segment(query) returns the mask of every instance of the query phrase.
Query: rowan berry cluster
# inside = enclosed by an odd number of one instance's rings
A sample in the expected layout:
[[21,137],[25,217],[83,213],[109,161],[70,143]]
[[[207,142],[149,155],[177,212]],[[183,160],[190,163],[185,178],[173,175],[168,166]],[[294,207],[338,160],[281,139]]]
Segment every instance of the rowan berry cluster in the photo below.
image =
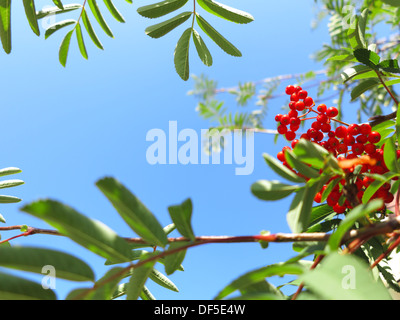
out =
[[[358,202],[360,202],[366,189],[374,180],[363,173],[371,173],[382,174],[388,171],[383,159],[384,144],[380,148],[377,144],[381,139],[380,134],[372,129],[368,123],[360,124],[347,124],[335,118],[338,114],[338,109],[334,107],[328,107],[324,104],[320,104],[315,108],[314,100],[299,86],[288,85],[285,93],[290,96],[289,106],[290,110],[287,114],[277,114],[275,118],[278,125],[277,131],[291,141],[291,148],[287,145],[277,154],[277,158],[286,166],[294,171],[285,160],[285,150],[293,148],[299,141],[296,137],[302,121],[312,120],[311,126],[305,133],[301,134],[299,138],[307,139],[322,146],[337,158],[339,162],[343,160],[358,159],[369,155],[370,161],[364,162],[354,160],[354,165],[344,171],[352,173],[357,163],[362,165],[360,172],[355,180]],[[337,213],[342,213],[353,207],[349,200],[344,196],[344,187],[347,181],[343,179],[334,186],[326,199],[327,204]],[[386,204],[393,201],[393,195],[390,191],[391,183],[386,183],[376,192],[372,198],[381,198]],[[324,192],[332,178],[316,195],[314,201],[320,203]],[[335,128],[331,127],[333,120],[341,124]],[[399,150],[396,158],[400,157]]]

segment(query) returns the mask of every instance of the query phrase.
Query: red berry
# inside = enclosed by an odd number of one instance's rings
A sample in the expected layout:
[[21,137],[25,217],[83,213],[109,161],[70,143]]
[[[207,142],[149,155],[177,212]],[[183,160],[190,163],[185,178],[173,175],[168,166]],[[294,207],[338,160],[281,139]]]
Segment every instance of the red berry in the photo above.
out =
[[292,85],[288,85],[285,90],[286,94],[289,95],[290,95],[295,92],[295,87]]
[[322,194],[323,193],[319,192],[315,195],[314,200],[315,202],[320,203],[321,203],[322,198]]
[[321,122],[322,123],[327,123],[328,119],[329,120],[327,115],[323,114],[319,114],[317,117],[317,121]]
[[294,139],[291,144],[292,148],[293,149],[294,149],[296,145],[299,141],[298,139]]
[[346,153],[348,149],[347,145],[346,145],[342,143],[343,144],[340,144],[337,148],[337,150],[339,154],[344,153]]
[[326,133],[331,131],[331,125],[328,123],[323,123],[321,126],[321,131]]
[[326,114],[331,118],[336,117],[338,115],[338,111],[337,108],[333,107],[331,107],[327,109]]
[[318,104],[317,111],[321,113],[325,113],[327,109],[327,108],[325,104],[320,104],[319,106]]
[[324,136],[322,132],[321,131],[317,131],[317,133],[315,137],[314,136],[315,141],[318,141],[316,142],[323,140]]
[[302,90],[302,87],[298,86],[296,86],[294,87],[295,93],[297,93]]
[[300,138],[300,139],[304,139],[309,140],[311,139],[309,135],[305,133],[301,135]]
[[362,134],[360,135],[356,138],[356,141],[359,143],[365,144],[368,140],[368,136],[363,134]]
[[295,102],[299,101],[299,97],[298,97],[297,93],[292,93],[290,97],[290,101],[294,101]]
[[290,141],[294,140],[296,136],[295,132],[291,131],[287,131],[285,134],[286,139]]
[[344,136],[343,142],[348,146],[350,146],[354,144],[355,142],[355,138],[353,136],[349,135],[345,137]]
[[360,127],[356,124],[351,124],[348,128],[348,134],[354,136],[359,134],[360,132]]
[[374,131],[373,131],[369,134],[368,138],[369,142],[374,143],[378,143],[380,141],[381,137],[381,136],[378,132]]
[[328,141],[328,143],[331,148],[335,148],[339,145],[339,141],[335,138],[329,138]]
[[364,145],[360,143],[356,143],[352,145],[352,152],[357,155],[360,155],[364,150]]
[[320,130],[321,128],[321,123],[322,122],[314,121],[311,126],[313,128],[316,130]]
[[280,122],[281,120],[282,114],[277,114],[275,117],[275,121]]
[[333,207],[333,209],[336,213],[341,214],[345,212],[346,210],[346,206],[342,206],[337,203],[337,205],[336,203]]
[[314,100],[310,97],[307,97],[303,100],[306,106],[306,107],[310,107],[314,104]]
[[311,128],[307,130],[307,135],[311,138],[315,138],[317,134],[318,131],[313,128]]
[[308,92],[304,90],[300,90],[298,93],[298,95],[300,99],[304,99],[308,96]]
[[299,125],[295,125],[291,124],[290,126],[290,130],[294,132],[295,132],[301,127]]
[[284,125],[279,125],[277,129],[278,133],[283,134],[285,134],[287,131],[287,127]]
[[341,138],[343,138],[347,136],[347,128],[344,126],[340,126],[336,128],[335,133],[336,137]]
[[277,159],[281,161],[282,162],[286,161],[285,160],[285,156],[283,151],[279,151],[281,152],[278,152],[277,157]]
[[363,124],[361,124],[360,127],[360,133],[364,135],[369,135],[371,132],[371,126],[369,124],[365,123]]
[[303,101],[297,101],[296,104],[296,110],[301,111],[303,111],[305,109],[305,105]]
[[290,123],[290,119],[288,115],[284,115],[281,117],[281,121],[280,121],[282,125],[286,125]]
[[290,124],[295,126],[299,126],[301,121],[300,119],[296,117],[292,117],[289,122]]
[[291,110],[288,112],[288,116],[291,118],[296,117],[294,118],[298,117],[298,112],[295,110]]
[[364,150],[366,153],[371,155],[372,154],[376,152],[376,146],[374,144],[370,143],[368,145],[367,143],[364,147]]

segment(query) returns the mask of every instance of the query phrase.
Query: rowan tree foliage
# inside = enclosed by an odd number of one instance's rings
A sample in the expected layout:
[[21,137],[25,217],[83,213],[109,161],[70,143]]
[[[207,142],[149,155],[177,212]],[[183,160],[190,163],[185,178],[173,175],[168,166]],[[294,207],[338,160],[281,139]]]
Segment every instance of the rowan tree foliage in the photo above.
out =
[[[255,197],[267,201],[292,197],[288,206],[287,221],[292,233],[270,233],[262,231],[258,235],[242,236],[204,236],[195,234],[191,222],[193,208],[191,198],[168,207],[171,224],[162,227],[155,215],[125,186],[114,177],[104,177],[95,183],[136,236],[127,238],[103,224],[84,215],[66,204],[49,199],[22,205],[21,211],[38,218],[50,225],[54,229],[42,229],[24,225],[0,227],[3,237],[8,230],[20,230],[21,234],[0,241],[0,266],[41,274],[43,265],[52,265],[57,271],[57,277],[72,281],[90,281],[93,285],[73,290],[66,299],[85,299],[108,300],[122,297],[147,300],[155,298],[145,285],[148,280],[173,291],[179,290],[167,276],[183,270],[186,251],[193,247],[213,243],[233,243],[254,242],[267,250],[270,242],[293,242],[293,255],[291,259],[249,271],[223,287],[214,299],[257,299],[278,300],[311,299],[390,299],[399,291],[398,276],[391,270],[390,255],[398,251],[400,243],[400,213],[399,204],[400,168],[398,144],[400,132],[396,86],[400,81],[400,68],[397,60],[400,44],[397,26],[400,21],[400,2],[396,0],[360,1],[321,0],[315,2],[317,13],[315,24],[324,27],[322,22],[327,20],[331,41],[313,55],[317,61],[324,62],[325,69],[306,71],[302,74],[281,75],[259,81],[244,83],[232,88],[219,88],[216,82],[204,76],[195,77],[195,87],[190,93],[199,97],[198,109],[199,115],[212,121],[211,126],[220,129],[241,129],[281,136],[288,144],[276,155],[264,154],[265,162],[283,181],[263,179],[254,183],[250,188]],[[137,9],[138,14],[148,19],[159,19],[144,31],[149,37],[160,38],[186,22],[188,27],[178,37],[173,61],[178,75],[184,80],[189,79],[189,47],[193,44],[200,59],[207,66],[212,66],[212,55],[202,37],[214,42],[228,54],[239,57],[242,53],[196,10],[200,7],[210,14],[241,25],[254,20],[250,14],[212,0],[173,0],[147,4]],[[39,20],[54,15],[69,17],[43,31],[46,39],[55,32],[66,32],[59,48],[59,62],[66,67],[70,42],[75,34],[81,56],[88,58],[85,40],[90,39],[99,49],[104,48],[91,23],[97,23],[108,37],[114,36],[101,12],[107,9],[117,21],[124,23],[123,16],[111,0],[85,0],[77,4],[67,4],[53,0],[53,7],[38,11],[33,0],[23,0],[28,23],[33,32],[40,36]],[[97,280],[91,267],[72,253],[26,246],[13,247],[12,238],[35,235],[50,236],[64,236],[103,258],[109,270]],[[38,283],[4,273],[0,273],[0,299],[57,299],[56,293]],[[0,0],[0,37],[5,53],[11,53],[11,0]],[[274,97],[287,95],[287,103],[279,114],[274,115],[277,128],[266,128],[263,123]],[[234,95],[240,111],[226,107],[218,95],[224,92]],[[358,123],[347,123],[342,110],[349,107],[358,109]],[[291,275],[295,280],[275,286],[268,281],[269,277]],[[22,180],[6,180],[0,183],[0,189],[22,184]],[[20,173],[20,168],[0,169],[0,176]],[[0,196],[0,203],[21,201],[11,196]],[[333,94],[337,104],[328,107],[323,101]],[[318,95],[313,98],[306,90],[317,84]],[[390,33],[378,34],[382,23],[389,25]],[[343,105],[344,96],[351,96],[352,106]],[[164,266],[163,273],[154,267],[157,263]],[[168,237],[175,229],[181,237]],[[6,223],[5,217],[0,216],[0,221]]]

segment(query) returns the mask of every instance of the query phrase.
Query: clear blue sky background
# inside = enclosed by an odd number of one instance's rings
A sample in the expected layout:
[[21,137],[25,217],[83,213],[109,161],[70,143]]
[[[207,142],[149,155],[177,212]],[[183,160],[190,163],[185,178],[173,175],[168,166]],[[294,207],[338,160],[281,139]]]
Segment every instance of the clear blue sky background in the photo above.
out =
[[[31,32],[24,15],[21,2],[15,1],[13,5],[13,47],[11,55],[0,53],[1,69],[1,121],[2,141],[0,167],[17,166],[24,172],[16,177],[24,180],[27,184],[14,189],[7,189],[7,193],[23,198],[23,203],[1,206],[1,212],[7,220],[7,225],[23,224],[47,228],[46,224],[20,211],[20,206],[41,198],[50,198],[62,201],[89,217],[103,221],[122,236],[135,236],[94,184],[100,177],[115,176],[141,199],[164,226],[170,223],[167,207],[191,197],[194,206],[193,224],[196,235],[252,235],[264,230],[275,232],[289,232],[286,222],[287,201],[269,203],[260,201],[251,194],[249,186],[258,179],[277,179],[261,158],[264,151],[275,155],[283,146],[283,138],[275,145],[273,136],[260,134],[255,137],[255,171],[249,176],[235,176],[234,165],[151,165],[146,162],[146,133],[153,128],[168,129],[168,121],[178,121],[178,129],[191,128],[197,131],[208,127],[208,123],[197,116],[195,109],[197,101],[186,93],[193,88],[193,80],[183,82],[174,71],[173,52],[179,36],[189,25],[184,24],[163,38],[156,40],[144,35],[144,28],[159,21],[145,19],[136,13],[136,9],[150,1],[135,1],[134,6],[122,1],[114,1],[126,19],[126,24],[119,24],[105,11],[105,16],[116,37],[109,39],[94,22],[95,28],[105,48],[104,52],[99,50],[85,37],[90,60],[85,60],[80,56],[74,35],[66,68],[58,64],[58,47],[67,29],[53,35],[48,39],[38,38]],[[209,21],[242,51],[243,58],[229,57],[208,39],[204,38],[214,58],[214,66],[206,68],[199,60],[192,45],[191,52],[191,74],[205,74],[217,81],[221,87],[235,86],[239,82],[251,81],[282,74],[300,73],[322,68],[309,57],[329,39],[325,24],[314,32],[309,24],[314,17],[313,0],[301,1],[292,0],[272,1],[259,0],[247,1],[225,1],[225,3],[252,13],[256,21],[247,25],[238,25],[207,15]],[[158,299],[211,299],[229,282],[249,270],[284,260],[293,255],[290,244],[273,244],[265,251],[257,244],[209,244],[189,250],[184,262],[185,272],[177,272],[170,277],[180,290],[178,294],[148,283],[148,287]],[[13,240],[13,244],[40,246],[72,253],[88,262],[99,278],[107,269],[100,258],[65,238],[41,235]],[[87,284],[57,280],[57,295],[62,300],[70,290]],[[274,128],[273,115],[279,112],[285,100],[274,100],[271,104],[266,127]],[[56,19],[77,17],[78,11]],[[3,239],[18,233],[7,232],[2,234]],[[39,7],[52,1],[37,1]],[[189,2],[186,9],[192,10]]]

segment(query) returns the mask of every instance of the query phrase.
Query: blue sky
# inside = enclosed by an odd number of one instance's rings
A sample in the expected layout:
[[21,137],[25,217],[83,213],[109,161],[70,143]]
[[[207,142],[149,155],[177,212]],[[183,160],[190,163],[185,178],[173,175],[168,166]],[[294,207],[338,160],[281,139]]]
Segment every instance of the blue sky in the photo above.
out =
[[[264,230],[287,233],[286,214],[289,204],[288,200],[268,203],[260,201],[250,193],[250,185],[260,179],[277,179],[263,161],[262,152],[275,154],[283,147],[283,138],[275,145],[273,135],[258,134],[255,138],[255,168],[250,176],[237,176],[234,171],[235,165],[149,165],[146,160],[146,150],[150,144],[145,138],[148,131],[156,127],[167,131],[169,121],[177,121],[179,130],[190,127],[199,133],[210,125],[195,114],[196,99],[186,93],[193,88],[193,80],[183,82],[174,71],[173,52],[180,35],[188,26],[184,24],[163,38],[156,40],[145,35],[143,30],[154,22],[137,15],[136,9],[149,1],[135,1],[134,6],[122,1],[114,1],[127,21],[120,25],[106,12],[105,17],[114,33],[116,39],[110,39],[94,24],[105,50],[99,50],[85,37],[90,60],[83,60],[73,36],[66,69],[58,63],[58,47],[67,29],[56,33],[46,40],[37,37],[30,31],[20,3],[13,3],[13,47],[11,55],[1,53],[2,77],[1,111],[2,149],[0,167],[17,166],[24,172],[16,177],[24,180],[26,184],[7,192],[23,199],[22,203],[2,206],[1,211],[9,225],[22,224],[47,228],[46,224],[20,211],[20,207],[39,198],[51,198],[64,202],[89,217],[100,220],[123,236],[135,236],[93,183],[105,176],[114,176],[136,194],[165,226],[170,223],[167,206],[180,203],[190,196],[193,203],[193,227],[196,235],[252,235]],[[214,65],[210,68],[203,66],[192,46],[190,60],[191,74],[205,74],[218,82],[221,87],[235,86],[239,82],[251,81],[282,74],[300,73],[322,68],[309,58],[329,38],[325,25],[312,31],[310,24],[314,16],[312,0],[252,1],[226,1],[226,3],[251,13],[256,20],[248,25],[238,25],[207,15],[207,20],[239,48],[243,54],[242,58],[229,57],[208,39],[204,38],[214,58]],[[189,249],[184,262],[185,272],[177,272],[170,277],[180,289],[180,293],[174,293],[148,282],[148,286],[157,299],[211,299],[229,282],[249,270],[284,260],[293,255],[290,244],[273,244],[265,251],[257,244],[211,244]],[[57,249],[74,254],[89,263],[99,279],[106,270],[102,259],[64,238],[37,235],[14,240],[13,244],[29,245]],[[62,300],[70,290],[87,284],[57,280],[57,294]],[[273,115],[279,112],[284,100],[275,100],[270,104],[269,117],[265,125],[274,128]],[[1,234],[3,239],[16,234],[9,232]],[[77,18],[75,11],[64,18]],[[52,1],[37,1],[39,7]]]

